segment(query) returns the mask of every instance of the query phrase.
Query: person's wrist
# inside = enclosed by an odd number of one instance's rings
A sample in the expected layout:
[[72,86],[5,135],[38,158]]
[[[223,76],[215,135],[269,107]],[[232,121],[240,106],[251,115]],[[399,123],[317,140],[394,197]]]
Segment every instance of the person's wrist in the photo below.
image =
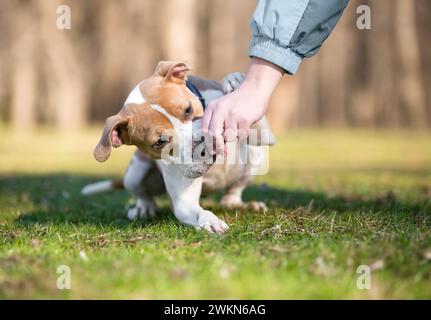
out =
[[248,103],[243,106],[247,110],[245,118],[249,118],[250,125],[251,124],[260,119],[265,113],[269,103],[270,94],[263,94],[261,88],[254,83],[243,83],[243,86],[238,90],[243,92],[239,94],[242,94],[249,99],[252,100]]
[[262,59],[256,58],[251,58],[248,70],[243,85],[244,88],[259,95],[261,97],[267,100],[270,98],[277,85],[284,73],[284,70],[268,61]]
[[253,98],[258,100],[260,102],[265,102],[269,100],[272,94],[272,88],[270,88],[267,84],[263,83],[257,79],[252,78],[250,79],[246,79],[243,83],[240,88],[242,90],[247,94],[253,96]]

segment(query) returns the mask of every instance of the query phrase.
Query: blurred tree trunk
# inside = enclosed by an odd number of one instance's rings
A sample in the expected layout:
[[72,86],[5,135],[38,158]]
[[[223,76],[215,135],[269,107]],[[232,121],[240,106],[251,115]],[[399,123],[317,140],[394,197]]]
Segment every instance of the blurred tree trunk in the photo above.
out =
[[357,17],[355,8],[360,5],[370,5],[371,0],[355,0],[350,3],[350,6],[346,13],[348,22],[347,24],[351,41],[351,46],[348,53],[347,70],[348,83],[346,95],[347,95],[346,112],[346,124],[353,127],[373,125],[374,121],[375,113],[372,103],[373,102],[371,81],[372,77],[372,68],[371,64],[372,58],[372,45],[370,40],[374,33],[376,28],[373,14],[372,16],[372,24],[373,30],[359,30],[355,24]]
[[[88,99],[88,88],[86,70],[85,66],[80,58],[79,51],[80,45],[75,45],[71,34],[71,30],[58,30],[55,23],[57,18],[56,9],[62,2],[58,0],[38,0],[41,26],[41,36],[46,52],[46,57],[44,62],[44,66],[47,76],[46,80],[48,109],[53,112],[56,125],[59,129],[69,131],[78,130],[85,124]],[[76,28],[78,24],[77,19],[82,16],[77,5],[73,10],[73,15],[72,28]]]
[[298,111],[297,120],[297,124],[304,126],[311,126],[318,123],[319,113],[318,109],[322,107],[320,99],[320,86],[318,81],[319,77],[319,61],[320,57],[316,56],[313,60],[305,60],[302,64],[300,71],[295,80],[299,82],[298,104],[297,113]]
[[256,6],[256,1],[242,0],[230,1],[220,0],[214,1],[206,0],[200,1],[199,11],[201,16],[198,29],[199,39],[198,44],[199,52],[206,53],[206,55],[199,55],[200,61],[199,74],[219,80],[229,73],[236,71],[245,72],[248,65],[248,46],[251,35],[249,24],[250,18]]
[[276,133],[282,133],[289,127],[297,126],[298,122],[298,115],[300,112],[296,109],[298,108],[299,82],[295,79],[289,76],[285,76],[279,84],[271,99],[270,105],[267,112],[267,117],[271,125],[271,129]]
[[342,18],[343,20],[338,27],[337,32],[334,32],[325,45],[339,48],[337,52],[323,51],[319,59],[319,67],[317,80],[320,86],[319,91],[319,99],[320,107],[317,112],[317,120],[320,125],[327,126],[342,126],[346,124],[347,114],[346,109],[347,101],[347,97],[349,90],[349,78],[347,73],[347,69],[350,62],[349,56],[351,52],[352,41],[348,24],[343,21],[354,18],[349,10]]
[[209,33],[210,45],[210,51],[209,55],[210,59],[210,74],[217,80],[222,79],[227,74],[234,70],[235,62],[235,42],[236,38],[235,29],[235,5],[236,1],[223,0],[209,1],[210,12],[211,12]]
[[390,123],[396,126],[401,125],[404,120],[401,114],[403,113],[398,102],[397,82],[398,82],[397,76],[396,45],[394,18],[396,13],[393,1],[376,1],[371,4],[373,15],[373,26],[368,37],[369,45],[368,55],[369,65],[367,71],[369,74],[368,82],[371,95],[368,100],[361,101],[362,105],[361,108],[370,108],[370,119],[364,124],[369,126],[382,127],[386,126]]
[[163,55],[161,41],[160,41],[162,30],[159,19],[154,19],[154,12],[160,12],[161,6],[160,1],[154,1],[130,0],[126,2],[127,4],[127,13],[124,18],[123,24],[128,25],[127,35],[129,40],[127,46],[123,49],[130,52],[128,59],[124,59],[124,54],[121,55],[123,62],[123,68],[125,72],[122,77],[129,80],[129,84],[133,85],[152,74],[155,69],[156,63],[161,60]]
[[415,3],[411,1],[399,0],[395,0],[396,10],[396,31],[398,51],[400,71],[399,84],[400,103],[405,113],[409,113],[409,121],[408,125],[418,128],[422,128],[426,126],[426,121],[425,98],[420,65],[419,43],[417,34],[416,23]]
[[[193,65],[195,74],[219,80],[229,72],[246,70],[248,62],[247,50],[250,38],[249,22],[257,1],[241,0],[122,0],[41,0],[23,1],[1,0],[0,8],[0,119],[10,121],[15,127],[28,128],[42,122],[55,125],[62,130],[78,130],[89,121],[101,121],[118,110],[134,85],[151,74],[160,59],[187,60]],[[427,90],[431,79],[431,2],[427,0],[351,0],[340,22],[317,56],[305,60],[297,75],[284,77],[273,96],[267,114],[276,131],[281,131],[290,126],[408,127],[415,128],[431,127],[431,91]],[[59,4],[70,5],[72,12],[72,30],[60,30],[56,28],[56,9]],[[372,30],[359,30],[356,26],[356,8],[363,4],[371,6]]]
[[422,70],[422,82],[425,88],[424,92],[425,96],[425,103],[427,114],[427,119],[428,127],[431,127],[431,90],[428,90],[429,86],[431,82],[431,63],[430,59],[431,55],[431,43],[429,40],[430,36],[431,20],[431,1],[427,0],[416,0],[416,6],[417,28],[418,42],[419,50],[421,58],[420,62],[420,66]]
[[255,10],[257,3],[256,1],[244,0],[235,0],[234,3],[235,30],[232,30],[234,38],[233,42],[235,49],[235,54],[234,59],[233,66],[232,70],[239,71],[245,71],[248,66],[248,50],[249,44],[252,34],[251,30],[250,25],[251,18]]
[[131,87],[136,84],[129,83],[125,77],[130,69],[133,69],[131,76],[138,71],[137,64],[141,61],[138,59],[130,59],[129,53],[133,51],[133,46],[136,41],[131,33],[133,26],[133,21],[128,14],[119,14],[120,12],[129,13],[125,10],[123,2],[112,0],[105,0],[103,9],[98,5],[96,9],[97,13],[96,31],[99,50],[97,56],[93,57],[96,67],[96,74],[94,88],[96,92],[104,91],[109,93],[98,98],[93,104],[93,112],[89,115],[102,114],[106,117],[120,110],[125,99],[126,92],[131,90]]
[[11,0],[6,0],[4,1],[0,1],[0,39],[3,39],[0,42],[0,122],[9,120],[9,110],[11,85],[9,80],[11,76],[11,71],[12,63],[10,63],[11,59],[11,52],[12,42],[9,36],[8,28],[10,21],[10,15],[5,13],[11,12],[13,8]]
[[210,49],[210,40],[208,36],[210,28],[210,19],[211,15],[209,3],[213,0],[202,0],[197,2],[196,15],[197,13],[197,27],[196,54],[198,58],[194,67],[196,73],[204,77],[209,77],[210,73],[210,59],[209,55]]
[[197,13],[197,0],[165,0],[160,3],[160,11],[165,22],[161,28],[162,38],[161,37],[164,59],[169,60],[179,61],[181,60],[188,61],[192,66],[197,64],[197,58],[196,54],[198,30],[197,29],[198,20]]
[[349,81],[348,67],[351,60],[351,50],[353,43],[350,26],[348,22],[355,18],[348,9],[332,36],[325,42],[323,47],[317,55],[310,59],[305,59],[297,76],[293,76],[298,78],[298,103],[296,121],[292,122],[296,125],[315,126],[313,125],[330,126],[342,126],[347,123],[348,111],[346,107],[348,103]]
[[37,85],[37,73],[36,69],[38,65],[36,47],[37,36],[33,34],[34,25],[38,23],[33,14],[34,8],[33,3],[29,3],[17,12],[16,21],[13,36],[15,40],[12,48],[12,52],[11,89],[11,107],[12,111],[11,118],[13,127],[19,130],[33,128],[36,124]]

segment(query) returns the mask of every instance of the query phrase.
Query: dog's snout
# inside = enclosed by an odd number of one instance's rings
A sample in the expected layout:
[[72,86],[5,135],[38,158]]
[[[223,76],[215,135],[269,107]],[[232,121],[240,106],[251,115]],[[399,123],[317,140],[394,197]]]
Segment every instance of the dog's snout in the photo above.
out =
[[193,162],[198,163],[200,163],[213,164],[215,160],[215,154],[213,154],[206,143],[204,138],[203,138],[195,143],[194,142],[193,151]]
[[201,145],[203,141],[202,140],[202,139],[197,140],[193,139],[192,144],[193,151],[194,150],[199,146]]
[[216,153],[212,152],[211,153],[209,149],[208,151],[206,144],[202,142],[202,146],[203,144],[204,146],[201,151],[200,154],[201,159],[212,159],[211,163],[214,163],[216,161],[216,157],[217,157]]

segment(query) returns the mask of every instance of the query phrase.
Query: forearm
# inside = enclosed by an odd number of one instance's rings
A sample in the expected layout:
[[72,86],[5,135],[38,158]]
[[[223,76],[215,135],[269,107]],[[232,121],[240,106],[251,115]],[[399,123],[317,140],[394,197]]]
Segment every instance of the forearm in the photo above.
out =
[[317,52],[334,28],[348,3],[348,0],[292,0],[288,1],[282,0],[260,0],[252,19],[251,26],[253,36],[249,48],[249,57],[257,57],[269,61],[283,68],[287,73],[294,74],[297,72],[303,58],[311,57]]
[[285,71],[280,67],[267,61],[257,58],[251,58],[245,80],[241,87],[251,93],[254,93],[260,97],[264,100],[269,100],[272,94],[283,75]]

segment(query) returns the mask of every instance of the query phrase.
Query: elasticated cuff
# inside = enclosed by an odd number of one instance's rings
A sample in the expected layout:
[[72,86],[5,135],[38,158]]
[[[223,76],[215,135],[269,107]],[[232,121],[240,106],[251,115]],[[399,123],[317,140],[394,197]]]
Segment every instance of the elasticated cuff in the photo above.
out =
[[263,59],[268,61],[279,66],[284,69],[287,73],[291,74],[295,74],[297,72],[302,61],[302,57],[296,53],[290,48],[281,47],[275,40],[270,39],[258,36],[253,36],[250,42],[248,55],[251,57],[255,57]]

